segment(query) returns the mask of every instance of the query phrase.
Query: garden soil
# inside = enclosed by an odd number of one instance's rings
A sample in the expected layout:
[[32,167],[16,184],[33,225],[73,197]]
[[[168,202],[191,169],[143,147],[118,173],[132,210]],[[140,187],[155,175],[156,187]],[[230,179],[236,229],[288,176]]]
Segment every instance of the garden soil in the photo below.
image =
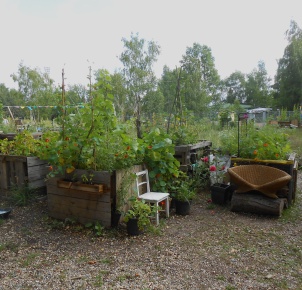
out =
[[[172,208],[170,219],[165,220],[164,214],[161,218],[160,230],[135,237],[127,237],[126,228],[122,222],[117,229],[99,231],[79,225],[72,220],[62,222],[48,218],[47,201],[46,195],[41,195],[32,200],[29,205],[22,207],[14,206],[8,219],[0,220],[0,289],[147,289],[282,289],[302,289],[302,219],[301,172],[298,174],[298,190],[295,203],[292,207],[284,211],[282,217],[230,212],[230,204],[223,206],[211,204],[209,191],[201,192],[193,203],[189,216],[177,216]],[[8,202],[7,193],[0,193],[0,203],[3,208]]]

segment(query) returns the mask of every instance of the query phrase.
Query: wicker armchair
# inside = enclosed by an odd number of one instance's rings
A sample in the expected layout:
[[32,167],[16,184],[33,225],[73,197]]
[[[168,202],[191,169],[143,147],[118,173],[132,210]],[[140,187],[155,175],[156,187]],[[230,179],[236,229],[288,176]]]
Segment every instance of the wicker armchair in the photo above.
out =
[[258,191],[271,198],[278,198],[276,191],[284,186],[291,180],[291,176],[285,172],[279,169],[273,167],[262,165],[242,165],[240,166],[232,167],[228,169],[228,174],[229,172],[231,182],[232,182],[239,187],[236,190],[237,193],[242,193],[254,190]]

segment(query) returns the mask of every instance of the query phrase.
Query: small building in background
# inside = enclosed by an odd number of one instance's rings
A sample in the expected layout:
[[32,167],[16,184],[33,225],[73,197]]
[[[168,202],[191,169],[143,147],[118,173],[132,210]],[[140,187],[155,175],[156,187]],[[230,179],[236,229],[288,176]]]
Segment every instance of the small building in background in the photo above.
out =
[[256,109],[251,109],[247,110],[248,116],[250,120],[254,120],[255,123],[260,124],[265,124],[269,115],[269,114],[272,110],[272,108],[254,108]]

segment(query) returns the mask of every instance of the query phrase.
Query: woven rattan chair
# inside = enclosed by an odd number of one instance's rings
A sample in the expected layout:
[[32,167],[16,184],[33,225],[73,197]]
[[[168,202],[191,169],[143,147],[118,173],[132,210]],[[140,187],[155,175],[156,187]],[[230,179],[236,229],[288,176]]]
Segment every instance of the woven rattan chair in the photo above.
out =
[[284,171],[273,167],[262,165],[242,165],[229,168],[228,171],[230,178],[231,182],[232,182],[239,187],[236,190],[237,193],[242,193],[254,190],[258,191],[269,197],[274,198],[278,198],[276,191],[284,186],[291,180],[291,176]]

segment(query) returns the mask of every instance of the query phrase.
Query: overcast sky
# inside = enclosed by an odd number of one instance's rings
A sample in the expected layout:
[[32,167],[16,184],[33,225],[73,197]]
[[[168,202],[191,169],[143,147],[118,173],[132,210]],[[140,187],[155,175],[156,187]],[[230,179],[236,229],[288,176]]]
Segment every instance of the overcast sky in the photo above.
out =
[[11,88],[15,86],[10,75],[17,72],[20,63],[33,68],[39,68],[42,72],[46,68],[50,68],[50,76],[59,84],[61,80],[62,67],[65,71],[66,84],[87,84],[88,68],[91,64],[93,70],[104,68],[113,73],[115,69],[123,67],[118,57],[123,51],[122,37],[129,39],[132,32],[147,40],[153,40],[161,46],[161,53],[155,67],[156,74],[160,78],[164,64],[175,69],[188,47],[192,47],[194,42],[209,46],[215,59],[215,64],[219,74],[223,79],[237,70],[247,74],[257,67],[258,61],[263,60],[271,78],[276,74],[277,60],[281,58],[286,47],[285,32],[289,29],[291,20],[295,20],[302,29],[302,0],[152,0],[9,0],[0,0],[0,82]]

